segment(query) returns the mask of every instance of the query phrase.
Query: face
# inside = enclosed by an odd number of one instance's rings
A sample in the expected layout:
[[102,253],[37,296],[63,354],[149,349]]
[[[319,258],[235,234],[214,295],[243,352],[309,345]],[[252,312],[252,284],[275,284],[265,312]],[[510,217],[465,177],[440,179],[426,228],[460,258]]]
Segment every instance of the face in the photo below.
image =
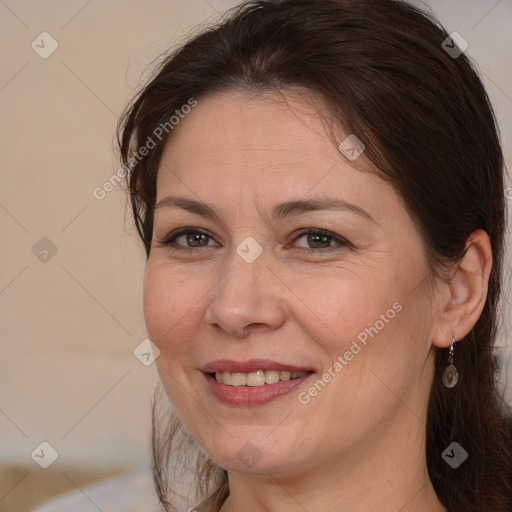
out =
[[213,460],[228,470],[250,473],[309,471],[368,453],[372,447],[385,446],[420,429],[432,380],[433,363],[431,342],[435,313],[426,283],[428,272],[421,238],[396,191],[374,174],[358,171],[326,134],[317,112],[321,105],[289,91],[285,98],[232,91],[200,99],[191,113],[174,129],[163,154],[158,174],[153,243],[147,265],[144,287],[144,310],[149,337],[161,352],[156,362],[164,388],[183,423]]

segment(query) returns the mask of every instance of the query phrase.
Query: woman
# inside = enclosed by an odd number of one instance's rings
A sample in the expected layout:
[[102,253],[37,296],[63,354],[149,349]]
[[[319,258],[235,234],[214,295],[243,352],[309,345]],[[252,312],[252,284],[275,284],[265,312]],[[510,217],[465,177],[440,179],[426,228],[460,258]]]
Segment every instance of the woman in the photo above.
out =
[[459,35],[450,36],[430,15],[404,2],[389,0],[261,0],[243,4],[219,25],[202,32],[166,58],[127,111],[118,129],[122,160],[128,176],[134,220],[148,256],[144,287],[144,311],[149,337],[160,352],[156,362],[163,387],[175,411],[171,418],[162,417],[154,403],[154,477],[161,504],[171,511],[178,477],[169,468],[193,467],[202,502],[195,510],[230,511],[512,511],[510,414],[495,385],[497,365],[493,354],[504,235],[503,158],[491,105]]

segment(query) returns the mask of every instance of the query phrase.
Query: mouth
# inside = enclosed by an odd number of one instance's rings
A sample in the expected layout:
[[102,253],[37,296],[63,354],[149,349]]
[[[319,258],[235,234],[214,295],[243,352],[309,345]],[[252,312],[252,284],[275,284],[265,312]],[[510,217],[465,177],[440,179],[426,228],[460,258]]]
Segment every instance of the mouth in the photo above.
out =
[[309,379],[316,371],[303,367],[289,365],[267,360],[253,360],[244,362],[227,360],[219,360],[205,366],[201,370],[204,376],[211,395],[218,400],[226,404],[246,407],[265,404],[290,393]]

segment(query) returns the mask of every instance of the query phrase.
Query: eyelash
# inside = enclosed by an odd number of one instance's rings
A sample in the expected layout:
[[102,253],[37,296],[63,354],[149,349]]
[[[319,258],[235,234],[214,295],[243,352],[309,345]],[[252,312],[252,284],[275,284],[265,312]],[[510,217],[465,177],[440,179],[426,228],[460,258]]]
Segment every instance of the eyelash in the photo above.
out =
[[[331,246],[323,248],[306,248],[302,247],[296,248],[301,251],[310,254],[322,252],[329,252],[344,247],[351,247],[351,244],[347,240],[328,231],[320,229],[306,229],[299,232],[293,241],[295,241],[305,236],[310,235],[326,237],[339,243],[339,247]],[[193,234],[199,234],[204,235],[211,239],[213,238],[206,232],[198,228],[184,228],[170,234],[162,240],[158,240],[161,246],[168,247],[171,249],[186,252],[195,252],[202,249],[211,247],[213,246],[190,247],[174,245],[175,240],[182,235]]]

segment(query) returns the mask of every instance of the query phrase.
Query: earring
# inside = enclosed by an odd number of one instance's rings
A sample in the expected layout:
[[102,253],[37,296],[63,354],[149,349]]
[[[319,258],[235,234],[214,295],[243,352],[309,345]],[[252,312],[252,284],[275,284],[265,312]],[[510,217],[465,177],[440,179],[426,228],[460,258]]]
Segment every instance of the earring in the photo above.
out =
[[444,371],[443,376],[443,381],[444,385],[448,388],[453,388],[457,384],[458,378],[458,373],[456,368],[453,364],[454,360],[453,356],[454,354],[454,347],[456,340],[452,334],[452,342],[449,353],[448,360],[449,364]]

